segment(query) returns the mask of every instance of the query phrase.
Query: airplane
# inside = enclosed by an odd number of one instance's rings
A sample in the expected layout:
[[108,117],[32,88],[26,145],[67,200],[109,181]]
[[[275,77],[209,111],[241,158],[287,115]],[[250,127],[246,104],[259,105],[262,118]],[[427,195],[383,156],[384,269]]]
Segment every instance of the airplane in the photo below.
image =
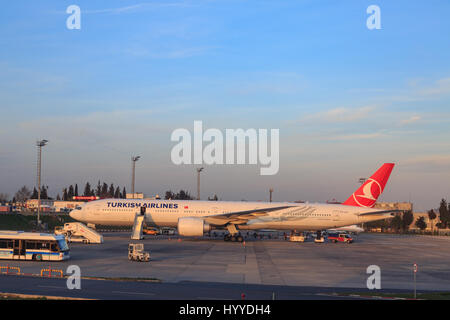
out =
[[93,225],[112,225],[133,226],[136,213],[145,207],[144,220],[147,227],[168,227],[177,228],[180,236],[202,236],[211,230],[220,229],[229,230],[223,240],[242,242],[244,238],[240,235],[239,230],[259,230],[264,229],[310,231],[316,231],[319,237],[323,230],[348,226],[392,217],[397,210],[381,210],[372,208],[383,191],[395,164],[391,163],[385,163],[342,204],[298,203],[283,202],[279,203],[271,202],[194,201],[170,200],[120,199],[105,199],[88,202],[76,208],[70,212],[70,216],[75,219]]
[[340,227],[338,228],[329,229],[326,231],[330,233],[337,232],[349,232],[358,234],[359,233],[364,232],[364,229],[355,225],[351,225],[349,226]]

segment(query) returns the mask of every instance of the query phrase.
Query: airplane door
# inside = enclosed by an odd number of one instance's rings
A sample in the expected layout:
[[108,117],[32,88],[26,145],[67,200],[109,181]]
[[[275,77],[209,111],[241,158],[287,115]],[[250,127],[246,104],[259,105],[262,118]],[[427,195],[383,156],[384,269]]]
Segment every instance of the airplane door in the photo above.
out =
[[340,213],[338,212],[333,212],[332,215],[332,220],[336,222],[341,220]]
[[97,204],[93,206],[92,210],[92,214],[94,214],[96,216],[100,216],[101,214],[101,206]]

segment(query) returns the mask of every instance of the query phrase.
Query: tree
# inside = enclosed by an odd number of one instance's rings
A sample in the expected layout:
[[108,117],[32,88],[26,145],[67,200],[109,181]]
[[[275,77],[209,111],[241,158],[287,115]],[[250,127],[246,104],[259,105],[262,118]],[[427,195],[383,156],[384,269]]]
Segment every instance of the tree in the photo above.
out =
[[180,200],[193,200],[193,199],[190,195],[188,191],[183,190],[179,190],[181,191],[175,195],[173,199]]
[[441,226],[444,228],[447,228],[450,218],[449,215],[450,215],[449,210],[447,206],[447,203],[445,199],[442,199],[440,205],[439,210]]
[[68,201],[68,195],[67,188],[64,188],[63,191],[63,199],[64,201]]
[[396,215],[391,221],[390,226],[391,224],[391,228],[395,229],[398,232],[403,226],[402,217],[401,219],[400,215]]
[[403,230],[406,231],[410,228],[409,227],[413,221],[414,219],[414,217],[411,211],[408,211],[404,212],[402,220],[403,224]]
[[49,199],[47,189],[48,191],[48,186],[42,186],[41,189],[41,199]]
[[125,199],[126,197],[126,188],[124,187],[123,186],[122,197],[123,198]]
[[174,199],[175,197],[175,196],[172,191],[168,190],[170,191],[166,191],[165,196],[165,200],[167,200]]
[[90,183],[88,181],[85,186],[83,196],[87,196],[85,197],[93,195],[91,189]]
[[103,198],[107,198],[108,196],[108,185],[105,183],[103,183],[101,190],[101,197]]
[[79,193],[78,195],[78,185],[77,184],[75,185],[74,196],[78,197]]
[[218,197],[215,193],[214,197],[210,198],[209,196],[208,199],[210,201],[218,201]]
[[58,192],[56,200],[59,201],[61,200],[59,193]]
[[432,231],[433,233],[434,225],[433,220],[436,219],[437,216],[433,209],[432,209],[428,211],[428,215],[430,222]]
[[113,184],[111,184],[108,192],[108,197],[113,198],[115,194],[115,189]]
[[117,186],[117,187],[114,194],[114,198],[121,198],[120,188]]
[[165,199],[168,200],[168,199],[177,200],[193,200],[193,198],[188,192],[184,190],[180,190],[179,192],[175,194],[171,191],[170,190],[165,192]]
[[4,193],[0,193],[0,202],[7,202],[9,198],[9,197],[8,195]]
[[417,228],[418,227],[421,231],[422,229],[422,231],[426,229],[427,225],[425,221],[423,216],[418,219],[417,220],[415,224]]
[[69,200],[73,200],[74,193],[74,189],[73,185],[70,185],[68,191],[67,196]]
[[96,193],[95,195],[99,197],[100,197],[102,192],[102,189],[101,184],[99,179],[98,184],[96,189]]
[[36,188],[34,186],[33,192],[31,196],[31,199],[38,199],[38,192]]
[[31,197],[31,193],[29,189],[25,186],[24,186],[18,190],[15,195],[16,200],[21,203],[25,203]]

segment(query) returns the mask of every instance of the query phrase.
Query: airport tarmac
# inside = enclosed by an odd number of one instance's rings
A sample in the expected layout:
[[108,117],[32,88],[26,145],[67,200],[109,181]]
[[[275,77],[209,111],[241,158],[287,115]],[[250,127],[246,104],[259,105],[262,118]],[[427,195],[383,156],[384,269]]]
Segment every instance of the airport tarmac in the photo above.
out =
[[381,289],[400,289],[408,291],[413,289],[413,264],[418,263],[417,290],[431,290],[450,291],[450,238],[441,238],[420,236],[374,234],[360,234],[353,244],[327,243],[318,244],[313,242],[297,243],[282,240],[268,239],[261,240],[247,239],[246,244],[225,242],[219,238],[213,239],[202,238],[198,239],[185,238],[180,241],[166,236],[149,236],[142,241],[152,257],[150,262],[130,262],[127,258],[127,247],[129,242],[137,242],[129,239],[130,233],[104,233],[104,243],[95,245],[71,244],[71,259],[63,262],[0,261],[0,265],[20,266],[23,273],[39,273],[42,268],[50,266],[55,269],[65,270],[70,265],[78,265],[81,269],[82,276],[99,277],[131,277],[160,279],[163,283],[201,282],[254,285],[365,289],[368,276],[366,270],[369,265],[378,265],[381,269]]

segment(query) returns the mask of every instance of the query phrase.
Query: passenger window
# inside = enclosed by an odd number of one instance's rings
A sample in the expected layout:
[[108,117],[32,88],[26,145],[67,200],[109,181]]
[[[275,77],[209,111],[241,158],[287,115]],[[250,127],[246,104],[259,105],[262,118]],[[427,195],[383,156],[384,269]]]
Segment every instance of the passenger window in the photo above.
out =
[[36,249],[36,243],[34,242],[27,241],[26,244],[26,248],[29,249]]

